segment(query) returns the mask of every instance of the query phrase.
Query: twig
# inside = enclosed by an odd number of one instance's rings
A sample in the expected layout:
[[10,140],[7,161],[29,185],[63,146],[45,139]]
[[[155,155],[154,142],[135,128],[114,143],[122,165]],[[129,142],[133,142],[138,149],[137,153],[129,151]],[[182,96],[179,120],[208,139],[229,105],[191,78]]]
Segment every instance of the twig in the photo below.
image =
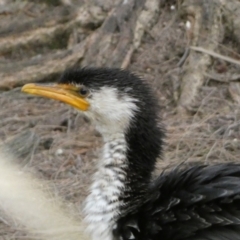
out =
[[240,65],[240,61],[234,59],[230,57],[225,56],[217,53],[210,50],[205,49],[201,47],[190,46],[190,49],[195,50],[195,51],[205,53],[211,56],[221,59],[234,64]]
[[190,50],[188,49],[190,48],[186,48],[184,54],[183,55],[177,64],[177,67],[182,67],[186,60],[189,55]]
[[227,83],[231,81],[236,81],[240,80],[240,74],[232,74],[230,75],[232,76],[219,74],[215,73],[204,73],[205,76],[211,79],[219,82],[223,82]]

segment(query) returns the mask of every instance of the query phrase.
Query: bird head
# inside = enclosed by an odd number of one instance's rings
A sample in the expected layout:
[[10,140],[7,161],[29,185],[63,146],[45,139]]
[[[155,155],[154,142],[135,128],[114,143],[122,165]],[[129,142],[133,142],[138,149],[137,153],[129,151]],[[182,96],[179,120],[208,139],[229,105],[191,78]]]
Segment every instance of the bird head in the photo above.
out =
[[[81,69],[76,69],[66,70],[62,75],[57,83],[48,85],[34,84],[27,84],[23,86],[22,91],[28,93],[37,95],[61,101],[77,109],[90,119],[97,130],[102,135],[104,142],[110,142],[117,139],[125,140],[127,152],[126,157],[131,164],[129,166],[135,180],[138,175],[139,186],[148,183],[155,165],[156,160],[161,154],[164,138],[164,130],[159,122],[158,112],[159,108],[157,99],[148,83],[134,74],[126,70],[107,68],[85,68]],[[137,193],[139,189],[135,187]]]
[[136,117],[139,111],[143,112],[142,116],[144,115],[144,111],[147,113],[152,104],[151,92],[146,83],[135,75],[127,71],[118,69],[98,68],[84,68],[82,69],[73,69],[65,71],[60,78],[57,84],[46,85],[36,84],[27,84],[23,86],[22,91],[28,93],[45,97],[61,101],[79,110],[91,120],[97,129],[103,136],[111,134],[125,133]]

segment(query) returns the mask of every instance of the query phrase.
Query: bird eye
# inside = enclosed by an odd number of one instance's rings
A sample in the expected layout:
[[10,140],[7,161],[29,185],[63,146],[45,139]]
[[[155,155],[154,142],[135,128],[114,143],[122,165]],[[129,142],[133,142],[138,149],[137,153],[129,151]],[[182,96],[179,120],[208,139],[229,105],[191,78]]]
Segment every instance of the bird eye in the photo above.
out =
[[79,90],[79,94],[84,97],[86,97],[89,93],[89,91],[86,87],[82,86]]

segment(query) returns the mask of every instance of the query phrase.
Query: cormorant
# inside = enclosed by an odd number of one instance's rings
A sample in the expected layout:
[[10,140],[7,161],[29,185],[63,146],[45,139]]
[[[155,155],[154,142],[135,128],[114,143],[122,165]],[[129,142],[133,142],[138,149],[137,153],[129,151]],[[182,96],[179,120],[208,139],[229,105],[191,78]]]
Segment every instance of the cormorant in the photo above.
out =
[[229,163],[210,166],[205,165],[189,166],[182,165],[169,172],[164,172],[154,180],[152,175],[156,162],[157,157],[161,156],[164,134],[164,130],[159,123],[158,114],[159,107],[155,96],[149,85],[136,75],[125,70],[105,68],[85,68],[66,70],[61,76],[58,84],[50,85],[26,84],[21,91],[62,101],[76,108],[89,118],[103,137],[104,143],[97,170],[93,177],[93,182],[85,202],[84,212],[89,231],[94,240],[128,239],[147,240],[240,240],[240,164]]

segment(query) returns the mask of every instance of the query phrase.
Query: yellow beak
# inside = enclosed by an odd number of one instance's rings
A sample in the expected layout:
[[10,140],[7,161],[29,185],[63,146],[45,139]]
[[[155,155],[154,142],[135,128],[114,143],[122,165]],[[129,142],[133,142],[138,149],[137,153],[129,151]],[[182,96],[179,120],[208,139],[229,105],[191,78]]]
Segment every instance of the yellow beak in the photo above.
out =
[[79,110],[84,111],[88,110],[88,109],[90,105],[88,101],[78,94],[78,89],[76,86],[68,84],[45,85],[35,84],[31,84],[31,83],[23,86],[21,90],[22,91],[30,94],[37,95],[61,101],[74,107],[78,109]]

